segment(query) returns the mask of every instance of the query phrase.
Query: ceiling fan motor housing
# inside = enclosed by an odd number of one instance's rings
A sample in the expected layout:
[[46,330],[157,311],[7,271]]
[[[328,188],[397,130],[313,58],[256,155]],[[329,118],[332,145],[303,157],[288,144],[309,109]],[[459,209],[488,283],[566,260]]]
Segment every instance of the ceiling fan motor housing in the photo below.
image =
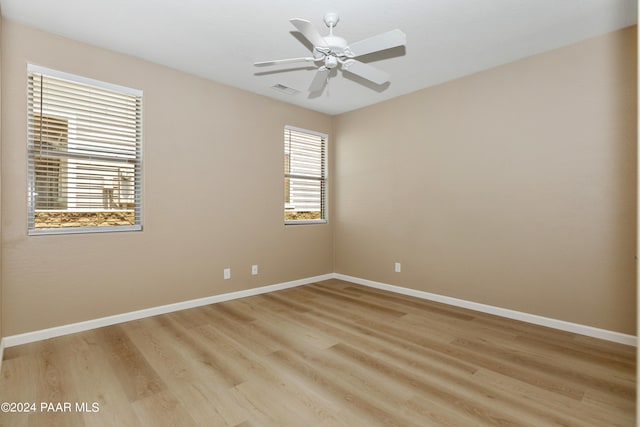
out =
[[347,42],[344,38],[332,35],[324,36],[324,40],[326,44],[331,50],[331,52],[339,56],[343,56],[344,52],[347,47]]

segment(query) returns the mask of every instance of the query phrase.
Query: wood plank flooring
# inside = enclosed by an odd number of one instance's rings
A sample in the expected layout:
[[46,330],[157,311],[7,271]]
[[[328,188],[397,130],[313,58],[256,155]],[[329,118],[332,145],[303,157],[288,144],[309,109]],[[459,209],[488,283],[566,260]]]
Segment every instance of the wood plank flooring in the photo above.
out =
[[[636,379],[635,348],[532,325],[335,280],[168,314],[6,349],[0,378],[0,402],[36,403],[35,413],[0,413],[0,426],[291,426],[295,427],[372,426],[635,426]],[[72,406],[68,412],[47,411],[39,405],[51,403],[63,409],[66,401]]]

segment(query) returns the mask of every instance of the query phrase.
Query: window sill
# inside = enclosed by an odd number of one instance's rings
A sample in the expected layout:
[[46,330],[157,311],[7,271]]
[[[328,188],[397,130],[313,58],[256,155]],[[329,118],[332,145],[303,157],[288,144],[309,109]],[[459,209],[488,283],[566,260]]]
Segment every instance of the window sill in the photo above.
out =
[[28,230],[28,236],[43,235],[70,234],[104,233],[113,232],[119,232],[142,231],[142,225],[131,225],[127,226],[110,226],[88,227],[66,227],[41,229]]
[[328,220],[291,220],[283,222],[286,225],[300,225],[319,224],[327,224]]

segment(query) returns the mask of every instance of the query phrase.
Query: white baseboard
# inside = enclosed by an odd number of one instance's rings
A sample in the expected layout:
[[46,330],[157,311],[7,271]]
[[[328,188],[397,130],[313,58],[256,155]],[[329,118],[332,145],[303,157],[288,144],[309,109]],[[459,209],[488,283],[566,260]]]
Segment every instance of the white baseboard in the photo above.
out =
[[338,279],[366,286],[460,307],[574,333],[633,346],[637,346],[637,338],[634,336],[531,314],[426,292],[383,283],[337,273],[329,274],[301,279],[283,283],[207,297],[130,312],[26,333],[4,337],[0,342],[0,368],[4,348],[25,344],[74,333],[153,316],[236,299],[277,291],[330,279]]
[[86,321],[15,335],[4,337],[2,341],[3,346],[10,347],[89,330],[153,316],[197,307],[227,301],[295,287],[334,278],[334,274],[328,274],[277,284],[202,298],[145,309]]
[[335,273],[334,278],[366,286],[415,297],[451,305],[534,324],[614,342],[632,346],[637,346],[637,337],[635,336],[574,323],[517,311],[469,301],[402,287]]

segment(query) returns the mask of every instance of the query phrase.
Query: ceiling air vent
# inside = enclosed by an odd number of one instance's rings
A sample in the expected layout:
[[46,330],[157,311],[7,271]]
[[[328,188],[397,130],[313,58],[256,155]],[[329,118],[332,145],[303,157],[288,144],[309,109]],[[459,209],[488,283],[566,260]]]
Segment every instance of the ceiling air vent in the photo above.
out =
[[277,91],[290,95],[294,95],[300,92],[297,90],[281,84],[276,84],[272,86],[271,87],[271,88]]

